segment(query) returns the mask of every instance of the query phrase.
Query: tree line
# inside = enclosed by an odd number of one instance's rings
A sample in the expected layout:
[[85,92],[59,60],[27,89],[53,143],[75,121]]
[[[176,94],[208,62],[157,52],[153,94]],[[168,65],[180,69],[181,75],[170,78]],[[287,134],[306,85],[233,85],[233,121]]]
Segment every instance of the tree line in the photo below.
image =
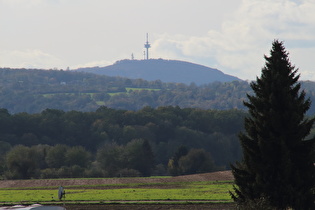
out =
[[[168,106],[156,108],[146,107],[138,111],[122,110],[117,110],[102,106],[93,112],[65,111],[53,109],[48,109],[36,114],[23,113],[11,114],[5,109],[0,109],[0,133],[1,155],[1,171],[3,178],[27,178],[50,177],[57,173],[59,177],[84,176],[104,177],[119,176],[130,176],[134,175],[147,176],[154,174],[159,175],[177,175],[228,169],[231,162],[240,159],[240,146],[237,139],[237,133],[244,128],[242,121],[246,113],[239,110],[204,110],[192,108],[184,108]],[[28,169],[27,164],[31,164]]]
[[[180,83],[164,83],[161,81],[146,81],[142,79],[132,79],[117,77],[112,77],[80,72],[60,70],[13,69],[0,68],[0,107],[8,109],[12,113],[26,112],[29,113],[39,113],[48,108],[66,111],[76,110],[79,111],[93,111],[101,106],[105,106],[116,109],[139,110],[147,106],[155,108],[162,106],[178,106],[182,108],[219,109],[218,110],[238,109],[245,110],[243,102],[246,98],[246,94],[253,93],[247,81],[219,82],[214,82],[204,85],[198,86],[193,83],[187,85]],[[315,98],[315,82],[306,81],[301,84],[306,89],[306,93],[313,101]],[[307,113],[312,115],[315,114],[315,105],[312,105]]]

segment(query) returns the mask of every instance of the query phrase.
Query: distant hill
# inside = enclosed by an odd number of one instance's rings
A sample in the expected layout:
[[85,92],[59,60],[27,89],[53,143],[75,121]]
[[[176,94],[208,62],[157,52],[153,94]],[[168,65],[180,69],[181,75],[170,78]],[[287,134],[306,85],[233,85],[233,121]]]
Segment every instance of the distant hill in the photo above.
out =
[[219,70],[196,64],[193,63],[175,60],[151,59],[147,60],[124,60],[118,61],[114,64],[109,66],[104,67],[100,67],[82,68],[76,70],[79,71],[93,73],[101,75],[114,76],[118,76],[133,79],[143,79],[149,81],[160,80],[163,82],[169,82],[182,83],[189,84],[193,82],[198,85],[206,84],[214,82],[229,82],[233,81],[240,80],[239,78],[229,75],[225,74]]
[[[83,72],[75,71],[53,70],[25,69],[20,69],[0,68],[0,115],[1,113],[1,108],[7,109],[11,113],[18,113],[22,112],[33,113],[39,113],[46,109],[58,109],[66,111],[76,110],[77,111],[94,111],[101,106],[105,106],[113,109],[138,110],[148,106],[154,108],[166,106],[178,106],[182,108],[214,109],[218,110],[239,109],[247,110],[242,103],[246,98],[246,94],[251,94],[252,91],[248,82],[243,80],[228,82],[214,82],[202,85],[188,85],[181,83],[164,83],[158,80],[153,81],[149,81],[141,79],[130,79],[122,77],[114,77]],[[315,82],[306,81],[301,83],[311,101],[315,102]],[[315,111],[315,104],[313,102],[308,114],[314,115]]]

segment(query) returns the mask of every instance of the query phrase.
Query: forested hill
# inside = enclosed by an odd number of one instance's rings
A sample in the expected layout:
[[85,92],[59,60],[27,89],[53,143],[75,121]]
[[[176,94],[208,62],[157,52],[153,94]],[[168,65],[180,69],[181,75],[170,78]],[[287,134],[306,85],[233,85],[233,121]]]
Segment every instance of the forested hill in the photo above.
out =
[[109,66],[103,67],[81,68],[76,71],[80,71],[110,76],[119,76],[134,79],[139,79],[139,78],[150,81],[159,80],[163,82],[172,82],[188,84],[192,83],[192,82],[198,85],[211,83],[214,82],[228,82],[241,80],[234,76],[228,75],[216,69],[211,68],[204,66],[187,62],[175,60],[150,59],[148,60],[124,60],[118,61],[114,64]]
[[[193,108],[222,110],[237,109],[244,110],[243,102],[246,98],[246,94],[251,92],[248,82],[243,81],[221,82],[214,82],[199,86],[193,84],[187,85],[180,83],[163,83],[159,80],[155,81],[147,81],[140,79],[129,79],[118,77],[112,77],[80,72],[57,70],[14,69],[2,68],[0,71],[0,108],[5,108],[12,114],[21,112],[34,113],[39,113],[48,108],[66,111],[76,110],[77,111],[94,111],[101,106],[105,106],[116,109],[135,110],[139,110],[147,106],[154,108],[165,106],[178,106],[182,108]],[[303,86],[306,90],[307,96],[309,96],[313,102],[309,114],[315,114],[315,82],[302,82]]]
[[148,81],[140,79],[130,79],[119,77],[114,77],[74,71],[54,70],[16,69],[4,68],[0,70],[0,107],[8,109],[11,114],[22,112],[33,113],[39,113],[47,108],[56,109],[67,111],[73,110],[82,111],[95,111],[98,107],[103,106],[116,109],[138,110],[146,106],[154,108],[162,106],[178,106],[183,108],[188,107],[207,109],[244,109],[242,101],[250,89],[248,83],[243,81],[235,81],[228,83],[216,82],[201,86],[193,85],[186,85],[182,83],[163,83],[159,80],[155,81]]

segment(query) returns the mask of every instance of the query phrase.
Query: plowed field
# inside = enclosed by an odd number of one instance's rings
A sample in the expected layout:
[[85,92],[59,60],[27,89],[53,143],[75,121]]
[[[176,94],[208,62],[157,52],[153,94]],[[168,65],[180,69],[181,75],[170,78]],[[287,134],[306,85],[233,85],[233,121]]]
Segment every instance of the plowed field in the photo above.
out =
[[231,171],[221,171],[217,172],[182,176],[166,178],[117,178],[95,179],[60,179],[42,180],[38,179],[32,180],[0,180],[0,188],[10,188],[33,187],[56,186],[92,185],[118,184],[143,183],[153,183],[180,182],[203,181],[214,181],[233,180],[233,175],[232,177]]

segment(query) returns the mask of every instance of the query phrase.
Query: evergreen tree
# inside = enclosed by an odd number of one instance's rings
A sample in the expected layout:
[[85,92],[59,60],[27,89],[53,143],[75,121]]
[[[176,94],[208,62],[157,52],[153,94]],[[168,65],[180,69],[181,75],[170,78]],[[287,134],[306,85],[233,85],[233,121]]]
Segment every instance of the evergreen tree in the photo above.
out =
[[305,93],[298,82],[299,77],[298,70],[290,63],[287,52],[284,47],[282,42],[275,40],[272,45],[271,56],[265,56],[266,62],[260,77],[250,84],[254,92],[253,95],[247,95],[248,101],[243,103],[249,109],[249,117],[245,118],[245,131],[238,136],[243,150],[243,160],[231,166],[235,180],[234,193],[230,192],[235,202],[242,207],[256,208],[260,205],[266,205],[276,209],[315,209],[313,191],[315,174],[314,167],[311,156],[313,152],[314,138],[310,140],[306,140],[309,134],[315,119],[309,119],[304,115],[309,108],[311,103],[310,99],[305,97]]

